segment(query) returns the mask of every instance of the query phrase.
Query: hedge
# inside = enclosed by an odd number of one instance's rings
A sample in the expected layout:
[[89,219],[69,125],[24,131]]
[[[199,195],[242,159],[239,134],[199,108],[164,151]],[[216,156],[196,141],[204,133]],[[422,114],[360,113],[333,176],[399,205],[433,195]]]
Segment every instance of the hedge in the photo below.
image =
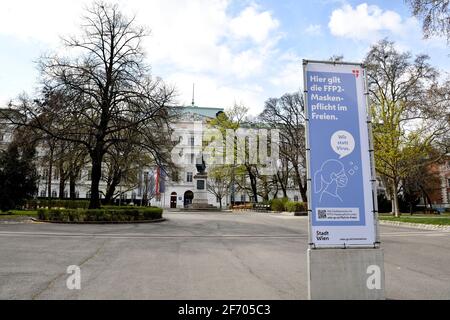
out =
[[163,210],[161,208],[151,207],[147,207],[145,208],[127,208],[111,209],[107,208],[97,209],[38,209],[38,218],[43,221],[62,222],[119,222],[142,221],[161,219]]
[[306,212],[307,210],[306,204],[302,202],[288,201],[285,205],[285,210],[289,212]]
[[153,208],[157,208],[159,207],[151,206],[142,206],[124,205],[119,206],[117,205],[102,205],[101,207],[102,209],[119,210],[127,210],[138,209]]
[[89,207],[89,203],[91,203],[87,200],[71,200],[51,199],[42,199],[37,200],[28,200],[26,205],[28,209],[47,208],[55,208],[76,209],[86,209]]
[[289,200],[287,199],[289,198],[274,198],[271,203],[271,207],[272,211],[274,211],[281,212],[286,210],[285,205]]
[[291,201],[290,202],[288,198],[276,198],[271,201],[271,207],[272,211],[283,212],[281,211],[296,212],[303,212],[307,211],[306,203],[302,202]]

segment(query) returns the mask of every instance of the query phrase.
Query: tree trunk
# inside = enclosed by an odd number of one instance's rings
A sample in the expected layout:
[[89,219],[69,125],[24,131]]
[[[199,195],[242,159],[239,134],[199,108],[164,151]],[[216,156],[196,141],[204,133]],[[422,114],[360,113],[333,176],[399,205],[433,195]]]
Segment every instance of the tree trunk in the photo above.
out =
[[258,203],[257,192],[257,187],[256,176],[251,172],[251,168],[248,169],[248,170],[250,181],[252,192],[253,196],[255,200],[255,203]]
[[62,199],[64,198],[65,194],[65,184],[66,186],[65,180],[64,178],[60,176],[59,187],[59,198]]
[[393,200],[393,208],[392,210],[395,217],[399,217],[400,215],[399,205],[398,201],[397,192],[397,183],[398,182],[394,181],[392,189],[393,195],[392,202]]
[[61,161],[60,159],[58,167],[59,173],[59,198],[62,199],[64,198],[65,194],[66,176],[66,172],[64,172],[63,163],[62,159]]
[[[275,183],[275,190],[273,194],[273,197],[274,199],[278,197],[279,187],[278,188],[278,183]],[[278,179],[276,175],[274,175],[274,179]]]
[[301,180],[299,184],[300,192],[302,199],[303,202],[306,203],[308,202],[307,189],[307,187],[306,178],[304,184]]
[[76,175],[72,173],[73,174],[70,174],[69,180],[70,198],[71,199],[75,199],[76,197]]
[[299,191],[302,199],[302,201],[306,203],[308,201],[307,196],[307,185],[305,180],[305,184],[303,184],[303,180],[301,176],[299,168],[297,164],[294,164],[294,169],[298,183],[299,187]]
[[53,164],[53,145],[51,144],[49,144],[50,151],[49,160],[49,169],[47,178],[48,182],[47,188],[48,194],[48,198],[51,199],[52,195],[52,182]]
[[90,200],[89,209],[96,209],[100,208],[99,188],[99,184],[101,179],[101,171],[102,167],[101,166],[103,157],[102,153],[97,151],[91,156],[92,158],[91,181],[91,191],[90,189],[91,195]]
[[433,205],[431,200],[428,194],[429,193],[425,193],[427,200],[429,204],[431,214],[432,212],[433,214]]
[[431,199],[428,194],[423,187],[424,186],[419,186],[423,194],[424,199],[424,203],[425,207],[424,206],[425,213],[427,213],[427,209],[428,207],[427,202],[430,206],[430,212],[433,212],[432,202]]
[[[105,197],[105,202],[111,204],[112,201],[114,196],[115,191],[121,180],[120,175],[121,174],[115,174],[112,178],[110,184],[108,185]],[[146,198],[147,192],[145,189],[144,198]]]
[[277,179],[281,187],[283,193],[283,197],[287,198],[287,190],[286,185],[285,185],[283,180],[280,176],[278,172],[277,173]]
[[116,186],[111,185],[109,186],[108,187],[105,196],[105,203],[110,204],[112,204],[113,197],[115,192]]

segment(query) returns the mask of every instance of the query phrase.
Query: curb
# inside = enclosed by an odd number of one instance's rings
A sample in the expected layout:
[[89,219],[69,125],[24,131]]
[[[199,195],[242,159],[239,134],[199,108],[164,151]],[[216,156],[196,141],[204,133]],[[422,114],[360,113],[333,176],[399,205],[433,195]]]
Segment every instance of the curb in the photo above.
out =
[[300,212],[276,211],[264,211],[246,210],[248,211],[240,210],[234,210],[232,211],[233,213],[238,212],[245,212],[254,213],[269,214],[287,216],[298,216],[296,217],[303,216],[308,216],[308,213],[306,212]]
[[269,211],[269,213],[278,215],[289,216],[306,216],[308,215],[307,212],[292,212],[282,211],[284,212]]
[[407,222],[391,221],[379,220],[379,224],[382,225],[396,226],[413,228],[418,229],[427,230],[446,231],[450,231],[450,226],[440,225],[423,224],[419,223],[411,223]]
[[73,222],[61,221],[57,221],[41,220],[33,218],[31,218],[32,221],[40,223],[44,223],[63,224],[132,224],[151,223],[155,223],[162,222],[167,220],[166,218],[156,219],[151,220],[131,221],[87,221],[79,222],[71,221]]

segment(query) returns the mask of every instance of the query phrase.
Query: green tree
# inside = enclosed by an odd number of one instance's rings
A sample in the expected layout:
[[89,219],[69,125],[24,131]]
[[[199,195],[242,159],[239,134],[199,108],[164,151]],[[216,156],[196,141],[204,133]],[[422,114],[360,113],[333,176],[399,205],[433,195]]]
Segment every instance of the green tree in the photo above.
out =
[[424,199],[425,209],[429,208],[432,209],[432,203],[430,195],[432,193],[441,190],[441,178],[438,171],[434,169],[439,166],[437,164],[433,166],[429,163],[430,159],[434,159],[438,157],[438,151],[432,149],[431,152],[422,158],[417,157],[417,165],[411,169],[401,181],[401,188],[403,200],[407,206],[405,209],[411,214],[414,212],[415,207],[419,202],[421,197]]
[[5,211],[16,208],[18,206],[22,205],[26,199],[33,197],[37,191],[37,183],[38,177],[34,163],[35,151],[34,145],[32,146],[20,144],[16,142],[12,142],[5,151],[0,151],[0,210]]
[[233,173],[233,167],[228,165],[221,165],[212,167],[208,172],[207,190],[219,200],[220,208],[221,210],[223,206],[223,199],[229,194],[231,186]]
[[[222,163],[225,163],[226,158],[232,159],[233,163],[229,163],[224,165],[214,165],[216,174],[221,175],[226,174],[230,175],[230,188],[234,188],[236,185],[241,190],[247,191],[251,190],[251,194],[257,199],[257,172],[255,167],[247,163],[242,164],[237,161],[239,150],[237,149],[245,147],[237,143],[236,132],[240,129],[242,125],[248,122],[247,113],[248,115],[248,108],[242,105],[237,104],[225,111],[225,113],[219,113],[216,118],[211,119],[207,124],[209,128],[219,130],[223,139],[222,143],[224,147],[227,143],[227,130],[231,130],[233,133],[233,141],[231,141],[233,148],[233,155],[226,154],[229,150],[223,150],[215,152],[216,157],[222,157],[223,161]],[[205,141],[205,147],[210,145],[211,141]],[[250,181],[250,188],[247,188],[247,177]]]
[[[430,103],[436,81],[437,71],[428,64],[428,57],[424,55],[418,55],[413,59],[410,53],[400,53],[394,47],[394,42],[383,40],[372,47],[366,58],[366,62],[370,96],[370,111],[373,123],[373,129],[376,169],[378,174],[382,175],[388,183],[388,187],[392,198],[392,211],[397,217],[400,213],[398,202],[398,194],[402,181],[419,166],[423,166],[433,162],[438,159],[428,157],[431,153],[435,141],[448,131],[448,121],[441,114],[447,114],[448,107],[437,112],[436,108],[441,106]],[[418,161],[425,158],[428,162]]]

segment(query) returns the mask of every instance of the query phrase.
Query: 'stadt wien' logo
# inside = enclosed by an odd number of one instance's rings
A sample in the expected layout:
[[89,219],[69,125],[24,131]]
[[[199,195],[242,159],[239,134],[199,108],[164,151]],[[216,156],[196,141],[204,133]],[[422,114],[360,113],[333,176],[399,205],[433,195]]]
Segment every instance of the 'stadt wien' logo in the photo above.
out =
[[359,70],[355,69],[356,70],[352,70],[352,74],[357,78],[359,77],[359,72],[360,74]]

